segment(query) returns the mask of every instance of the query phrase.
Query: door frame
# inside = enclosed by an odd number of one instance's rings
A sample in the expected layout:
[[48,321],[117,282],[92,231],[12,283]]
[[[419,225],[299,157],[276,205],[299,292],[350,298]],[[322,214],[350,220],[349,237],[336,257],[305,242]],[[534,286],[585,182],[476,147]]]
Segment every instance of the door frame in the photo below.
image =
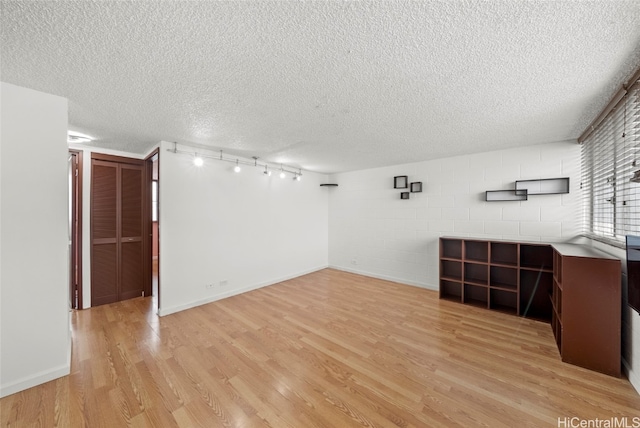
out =
[[[142,166],[143,181],[142,196],[142,209],[143,213],[142,226],[143,240],[142,238],[143,263],[142,268],[143,294],[145,297],[151,295],[151,248],[148,244],[149,240],[144,238],[144,232],[151,230],[150,213],[150,204],[146,202],[150,199],[150,186],[144,185],[146,183],[147,165],[146,159],[134,158],[98,153],[91,153],[91,161],[95,160]],[[94,194],[91,190],[90,215],[92,224],[93,210],[93,200]],[[93,263],[93,230],[91,227],[91,255]],[[93,295],[92,297],[92,306],[93,304]]]
[[[75,170],[71,192],[71,242],[70,267],[69,290],[71,301],[71,308],[78,310],[83,309],[83,274],[82,270],[83,262],[83,242],[82,238],[83,202],[83,151],[75,149],[68,149],[69,155],[75,158],[74,164]],[[74,270],[77,282],[74,289]]]
[[[158,179],[158,190],[160,185],[159,181],[160,161],[160,149],[158,147],[145,158],[145,174],[146,179],[145,192],[145,222],[144,226],[149,238],[144,241],[145,267],[145,296],[152,296],[152,286],[153,276],[152,269],[153,255],[152,248],[153,248],[152,196],[153,168],[154,159],[157,159]],[[158,294],[156,297],[157,307],[158,311],[160,307],[160,254],[158,250],[158,267],[157,286]],[[158,192],[158,226],[159,224],[159,218],[160,206],[159,201],[160,197]],[[158,247],[159,249],[160,232],[158,227]]]

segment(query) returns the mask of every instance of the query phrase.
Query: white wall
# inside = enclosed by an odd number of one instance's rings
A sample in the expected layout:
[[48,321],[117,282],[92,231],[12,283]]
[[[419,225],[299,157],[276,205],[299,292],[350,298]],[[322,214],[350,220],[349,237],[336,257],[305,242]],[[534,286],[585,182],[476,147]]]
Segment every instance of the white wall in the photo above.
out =
[[68,189],[67,118],[67,99],[8,84],[1,83],[1,169],[0,259],[2,266],[0,281],[1,332],[0,337],[0,396],[5,396],[67,374],[70,370],[71,341],[69,320]]
[[[535,241],[567,241],[580,233],[579,196],[580,146],[573,143],[555,143],[436,160],[339,174],[330,177],[340,186],[330,189],[329,210],[329,262],[331,267],[433,289],[438,289],[438,237],[448,235]],[[530,196],[528,201],[516,202],[484,202],[485,190],[513,189],[516,179],[570,177],[570,194]],[[400,200],[399,189],[393,189],[393,176],[408,175],[410,182],[422,181],[424,192],[411,194],[410,200]]]
[[[163,141],[160,152],[159,208],[160,246],[160,314],[164,315],[294,277],[326,267],[328,263],[328,189],[318,186],[328,178],[321,174],[305,173],[301,182],[294,182],[291,176],[281,180],[276,174],[270,177],[264,176],[262,169],[245,166],[241,173],[233,173],[233,164],[205,158],[205,165],[199,168],[193,165],[191,157],[167,152],[173,145]],[[206,288],[206,284],[214,284],[213,288]]]

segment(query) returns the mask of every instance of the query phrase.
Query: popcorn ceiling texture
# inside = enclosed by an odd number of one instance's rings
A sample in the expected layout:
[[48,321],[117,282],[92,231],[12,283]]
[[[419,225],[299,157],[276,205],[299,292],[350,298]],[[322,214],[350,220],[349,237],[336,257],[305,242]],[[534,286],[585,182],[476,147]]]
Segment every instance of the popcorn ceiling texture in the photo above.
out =
[[363,169],[520,146],[576,139],[640,63],[640,1],[452,1],[418,2],[61,2],[1,1],[1,80],[69,98],[70,128],[97,137],[94,146],[142,154],[162,140],[205,146],[246,157],[258,156],[265,160],[327,173]]

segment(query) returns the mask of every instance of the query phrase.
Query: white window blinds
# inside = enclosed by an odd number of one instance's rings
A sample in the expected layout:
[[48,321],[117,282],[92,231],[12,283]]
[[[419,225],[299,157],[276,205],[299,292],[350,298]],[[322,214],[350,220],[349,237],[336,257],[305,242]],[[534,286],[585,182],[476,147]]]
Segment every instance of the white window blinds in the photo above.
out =
[[583,141],[582,154],[582,178],[581,185],[584,199],[585,227],[587,236],[620,246],[624,243],[625,235],[640,235],[640,182],[631,181],[636,171],[640,170],[640,85],[636,83],[626,93],[620,101]]

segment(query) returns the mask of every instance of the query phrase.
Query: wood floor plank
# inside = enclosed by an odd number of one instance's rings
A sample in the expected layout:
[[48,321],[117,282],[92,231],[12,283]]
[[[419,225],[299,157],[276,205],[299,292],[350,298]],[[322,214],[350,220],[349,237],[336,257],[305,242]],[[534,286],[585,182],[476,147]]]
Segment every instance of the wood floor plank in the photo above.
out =
[[73,349],[71,375],[1,399],[0,418],[1,427],[168,427],[276,427],[514,427],[557,427],[558,418],[605,419],[640,416],[640,396],[628,382],[561,362],[549,324],[438,299],[437,292],[328,269],[161,318],[154,313],[152,298],[139,298],[72,313]]

